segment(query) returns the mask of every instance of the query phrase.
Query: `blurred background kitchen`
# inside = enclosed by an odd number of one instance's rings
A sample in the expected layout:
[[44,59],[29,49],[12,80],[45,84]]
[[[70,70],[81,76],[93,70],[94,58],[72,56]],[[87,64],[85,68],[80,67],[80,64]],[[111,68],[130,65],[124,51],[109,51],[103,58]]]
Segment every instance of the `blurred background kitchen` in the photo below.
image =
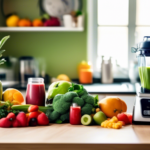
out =
[[46,89],[50,83],[59,79],[82,83],[92,93],[112,93],[135,94],[135,83],[139,82],[138,67],[136,56],[131,53],[131,48],[143,40],[143,36],[147,36],[150,35],[150,21],[149,17],[150,11],[150,0],[0,0],[0,39],[5,36],[10,34],[10,38],[4,46],[5,51],[4,56],[7,61],[5,64],[0,66],[0,78],[2,81],[4,87],[15,87],[19,89],[25,89],[27,78],[36,76],[45,78]]

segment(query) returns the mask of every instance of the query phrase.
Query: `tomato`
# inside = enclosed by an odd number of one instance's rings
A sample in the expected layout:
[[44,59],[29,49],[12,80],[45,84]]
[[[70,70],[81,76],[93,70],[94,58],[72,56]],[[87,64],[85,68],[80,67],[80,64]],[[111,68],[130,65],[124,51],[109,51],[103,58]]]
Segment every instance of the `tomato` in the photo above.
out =
[[125,124],[126,125],[130,124],[130,122],[128,118],[127,114],[123,113],[119,114],[118,113],[117,117],[119,121],[123,121]]
[[127,116],[130,122],[131,125],[132,123],[132,115],[131,114],[127,114]]
[[28,108],[28,112],[37,112],[39,108],[37,105],[32,105]]

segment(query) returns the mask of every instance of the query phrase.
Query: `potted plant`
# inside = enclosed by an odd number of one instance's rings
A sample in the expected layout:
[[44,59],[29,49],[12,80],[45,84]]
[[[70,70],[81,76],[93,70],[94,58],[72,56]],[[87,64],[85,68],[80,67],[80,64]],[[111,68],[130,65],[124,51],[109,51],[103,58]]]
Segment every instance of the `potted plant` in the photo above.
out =
[[[9,38],[11,36],[6,36],[3,38],[2,39],[0,42],[0,65],[5,63],[7,61],[5,59],[1,59],[3,51],[4,53],[5,51],[6,50],[1,50],[2,47]],[[1,80],[0,82],[0,100],[2,100],[2,94],[3,90]]]

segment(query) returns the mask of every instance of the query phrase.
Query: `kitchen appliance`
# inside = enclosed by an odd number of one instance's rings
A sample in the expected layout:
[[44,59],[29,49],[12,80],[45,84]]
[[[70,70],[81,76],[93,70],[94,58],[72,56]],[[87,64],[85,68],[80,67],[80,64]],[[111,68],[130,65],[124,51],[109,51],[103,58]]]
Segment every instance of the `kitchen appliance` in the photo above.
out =
[[141,41],[137,46],[137,48],[132,47],[131,51],[133,52],[131,53],[136,53],[138,61],[138,66],[139,74],[141,82],[141,86],[137,88],[136,87],[137,93],[135,104],[133,110],[133,123],[136,124],[150,124],[150,36],[145,36],[142,43]]
[[3,57],[6,61],[2,66],[1,64],[0,71],[0,80],[4,83],[13,81],[14,83],[18,81],[18,73],[17,75],[18,69],[18,59],[14,57]]
[[29,56],[25,56],[23,57],[22,57],[19,59],[20,63],[20,80],[21,86],[26,86],[28,78],[32,78],[40,76],[39,75],[39,71],[38,64],[34,58]]

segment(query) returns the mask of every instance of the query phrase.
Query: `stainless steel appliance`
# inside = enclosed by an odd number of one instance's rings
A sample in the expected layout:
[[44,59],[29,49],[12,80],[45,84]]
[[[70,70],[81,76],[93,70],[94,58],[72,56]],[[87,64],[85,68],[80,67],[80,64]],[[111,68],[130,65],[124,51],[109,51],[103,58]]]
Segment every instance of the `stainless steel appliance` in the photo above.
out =
[[32,57],[28,56],[23,56],[25,57],[22,57],[19,59],[20,63],[20,81],[22,86],[25,85],[26,85],[28,77],[29,78],[34,77],[38,77],[39,75],[39,70],[37,61]]
[[145,36],[143,42],[140,42],[137,47],[138,48],[132,48],[132,52],[135,53],[136,53],[138,60],[138,66],[139,74],[141,82],[141,87],[137,88],[137,94],[135,103],[133,111],[133,123],[136,124],[150,124],[150,36]]

